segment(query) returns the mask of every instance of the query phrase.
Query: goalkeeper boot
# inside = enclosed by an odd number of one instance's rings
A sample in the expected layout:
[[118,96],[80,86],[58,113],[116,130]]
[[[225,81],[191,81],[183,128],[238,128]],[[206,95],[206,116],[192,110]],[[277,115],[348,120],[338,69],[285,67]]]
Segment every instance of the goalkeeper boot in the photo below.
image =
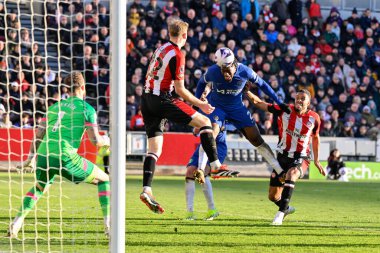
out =
[[204,184],[205,182],[205,178],[204,171],[200,169],[197,169],[194,173],[193,175],[195,180],[200,184]]
[[210,221],[219,216],[219,212],[215,209],[211,209],[213,210],[210,210],[207,212],[205,220]]
[[7,237],[10,238],[18,238],[18,235],[19,229],[16,229],[13,223],[9,226],[9,229],[7,233]]
[[212,169],[211,172],[211,177],[214,179],[224,178],[237,177],[240,172],[239,171],[235,171],[229,170],[227,169],[227,165],[223,164],[221,167]]
[[158,214],[162,214],[164,212],[164,208],[156,201],[155,201],[154,197],[150,194],[146,192],[142,192],[140,195],[140,200],[145,204],[146,204],[151,211]]
[[187,212],[185,220],[196,220],[196,218],[194,214],[194,212]]
[[286,211],[285,210],[284,216],[284,220],[287,215],[295,213],[296,210],[295,207],[291,206],[290,205]]
[[283,224],[282,223],[284,218],[285,213],[280,211],[278,211],[275,216],[273,220],[271,225],[279,226]]

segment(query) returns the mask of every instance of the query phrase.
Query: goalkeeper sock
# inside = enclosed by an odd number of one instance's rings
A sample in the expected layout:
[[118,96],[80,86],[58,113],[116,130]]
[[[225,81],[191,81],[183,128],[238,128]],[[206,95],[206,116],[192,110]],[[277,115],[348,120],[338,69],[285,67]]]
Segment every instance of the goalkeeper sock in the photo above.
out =
[[104,181],[106,182],[99,182],[98,185],[98,195],[101,208],[104,219],[105,224],[106,228],[107,226],[109,227],[110,206],[110,185],[109,181]]
[[265,142],[264,141],[261,145],[256,147],[258,152],[262,155],[269,164],[276,172],[277,174],[281,174],[281,173],[283,170],[280,165],[271,149],[267,143]]
[[152,153],[148,153],[144,161],[143,170],[143,184],[144,188],[146,186],[152,187],[151,186],[153,179],[155,169],[156,161],[158,160],[158,156],[156,154]]
[[21,227],[24,220],[24,219],[33,208],[39,199],[43,194],[44,193],[40,189],[35,186],[34,186],[26,193],[24,199],[23,198],[23,203],[13,222],[13,227],[15,231],[18,231]]
[[26,193],[24,199],[23,198],[23,203],[17,215],[19,217],[23,217],[24,219],[33,208],[39,199],[43,194],[43,190],[42,192],[38,187],[34,186]]
[[215,208],[215,206],[213,196],[213,192],[212,185],[210,179],[211,178],[207,176],[206,178],[205,176],[205,182],[206,183],[202,184],[202,189],[206,200],[208,205],[208,209],[210,210],[214,210]]
[[190,178],[186,178],[185,187],[186,201],[187,211],[189,212],[193,212],[194,210],[194,203],[195,187],[195,183],[194,179]]
[[285,180],[284,188],[281,197],[281,202],[279,207],[279,211],[284,212],[288,209],[290,200],[295,186],[295,182],[290,180]]

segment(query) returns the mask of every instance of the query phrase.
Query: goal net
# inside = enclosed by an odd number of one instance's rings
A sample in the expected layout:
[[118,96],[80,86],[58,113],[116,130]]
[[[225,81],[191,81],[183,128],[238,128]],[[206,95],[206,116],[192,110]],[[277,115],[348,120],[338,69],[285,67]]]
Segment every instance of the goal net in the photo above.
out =
[[[49,189],[39,195],[38,190],[34,187],[36,180],[36,173],[18,173],[16,167],[28,159],[29,149],[38,127],[44,120],[47,109],[58,102],[68,98],[70,91],[63,83],[64,78],[75,71],[82,73],[86,83],[86,94],[85,101],[96,110],[99,129],[103,131],[109,131],[109,105],[110,45],[109,41],[110,27],[110,1],[86,0],[5,0],[0,2],[0,214],[0,251],[40,252],[61,251],[86,251],[105,252],[108,248],[108,240],[105,236],[102,212],[99,203],[97,187],[85,183],[75,184],[58,175]],[[78,153],[102,168],[107,168],[109,154],[103,150],[97,150],[84,135]],[[18,235],[18,239],[8,238],[6,232],[16,216],[26,210],[25,196],[36,203],[26,216]]]

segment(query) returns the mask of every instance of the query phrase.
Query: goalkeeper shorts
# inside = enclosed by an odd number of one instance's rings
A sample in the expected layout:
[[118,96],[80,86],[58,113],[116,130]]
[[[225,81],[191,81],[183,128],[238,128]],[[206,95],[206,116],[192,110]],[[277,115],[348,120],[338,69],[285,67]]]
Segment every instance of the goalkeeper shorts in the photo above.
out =
[[74,154],[66,155],[62,154],[61,157],[53,155],[44,155],[38,154],[36,167],[36,178],[38,182],[44,189],[47,184],[52,184],[54,180],[57,175],[62,176],[71,181],[75,183],[86,182],[90,183],[94,179],[92,175],[93,170],[96,166],[91,162],[75,153]]

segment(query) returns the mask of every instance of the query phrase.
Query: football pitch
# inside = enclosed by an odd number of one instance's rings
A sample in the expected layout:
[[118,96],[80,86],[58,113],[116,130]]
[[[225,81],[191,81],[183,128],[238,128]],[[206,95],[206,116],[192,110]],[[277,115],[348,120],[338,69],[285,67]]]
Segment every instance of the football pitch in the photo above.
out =
[[[200,219],[193,221],[185,221],[184,179],[180,177],[156,177],[153,186],[155,196],[167,211],[162,215],[153,214],[139,200],[142,177],[128,176],[126,182],[127,193],[126,224],[126,252],[133,252],[350,252],[380,252],[380,184],[375,182],[358,183],[354,182],[347,183],[326,181],[301,181],[297,183],[291,204],[297,208],[296,213],[288,216],[281,227],[274,227],[269,225],[277,210],[276,206],[267,200],[268,179],[252,179],[244,178],[213,181],[215,200],[220,215],[215,221],[202,221],[207,209],[201,188],[197,186],[195,204],[196,215]],[[0,252],[17,251],[34,251],[44,252],[51,251],[74,252],[107,252],[108,243],[103,234],[103,228],[100,208],[98,203],[96,187],[84,184],[76,185],[63,181],[62,186],[63,199],[59,202],[60,189],[59,184],[54,184],[51,189],[49,198],[44,197],[38,204],[38,213],[31,212],[27,219],[24,233],[25,241],[12,239],[12,247],[9,239],[5,238],[9,216],[8,173],[1,173],[0,181]],[[16,195],[21,193],[20,176],[12,173],[12,194]],[[11,196],[13,217],[22,200]],[[33,176],[24,176],[24,192],[31,187]],[[46,212],[49,201],[50,215]],[[39,223],[35,225],[35,214]],[[59,219],[61,209],[63,219]]]

